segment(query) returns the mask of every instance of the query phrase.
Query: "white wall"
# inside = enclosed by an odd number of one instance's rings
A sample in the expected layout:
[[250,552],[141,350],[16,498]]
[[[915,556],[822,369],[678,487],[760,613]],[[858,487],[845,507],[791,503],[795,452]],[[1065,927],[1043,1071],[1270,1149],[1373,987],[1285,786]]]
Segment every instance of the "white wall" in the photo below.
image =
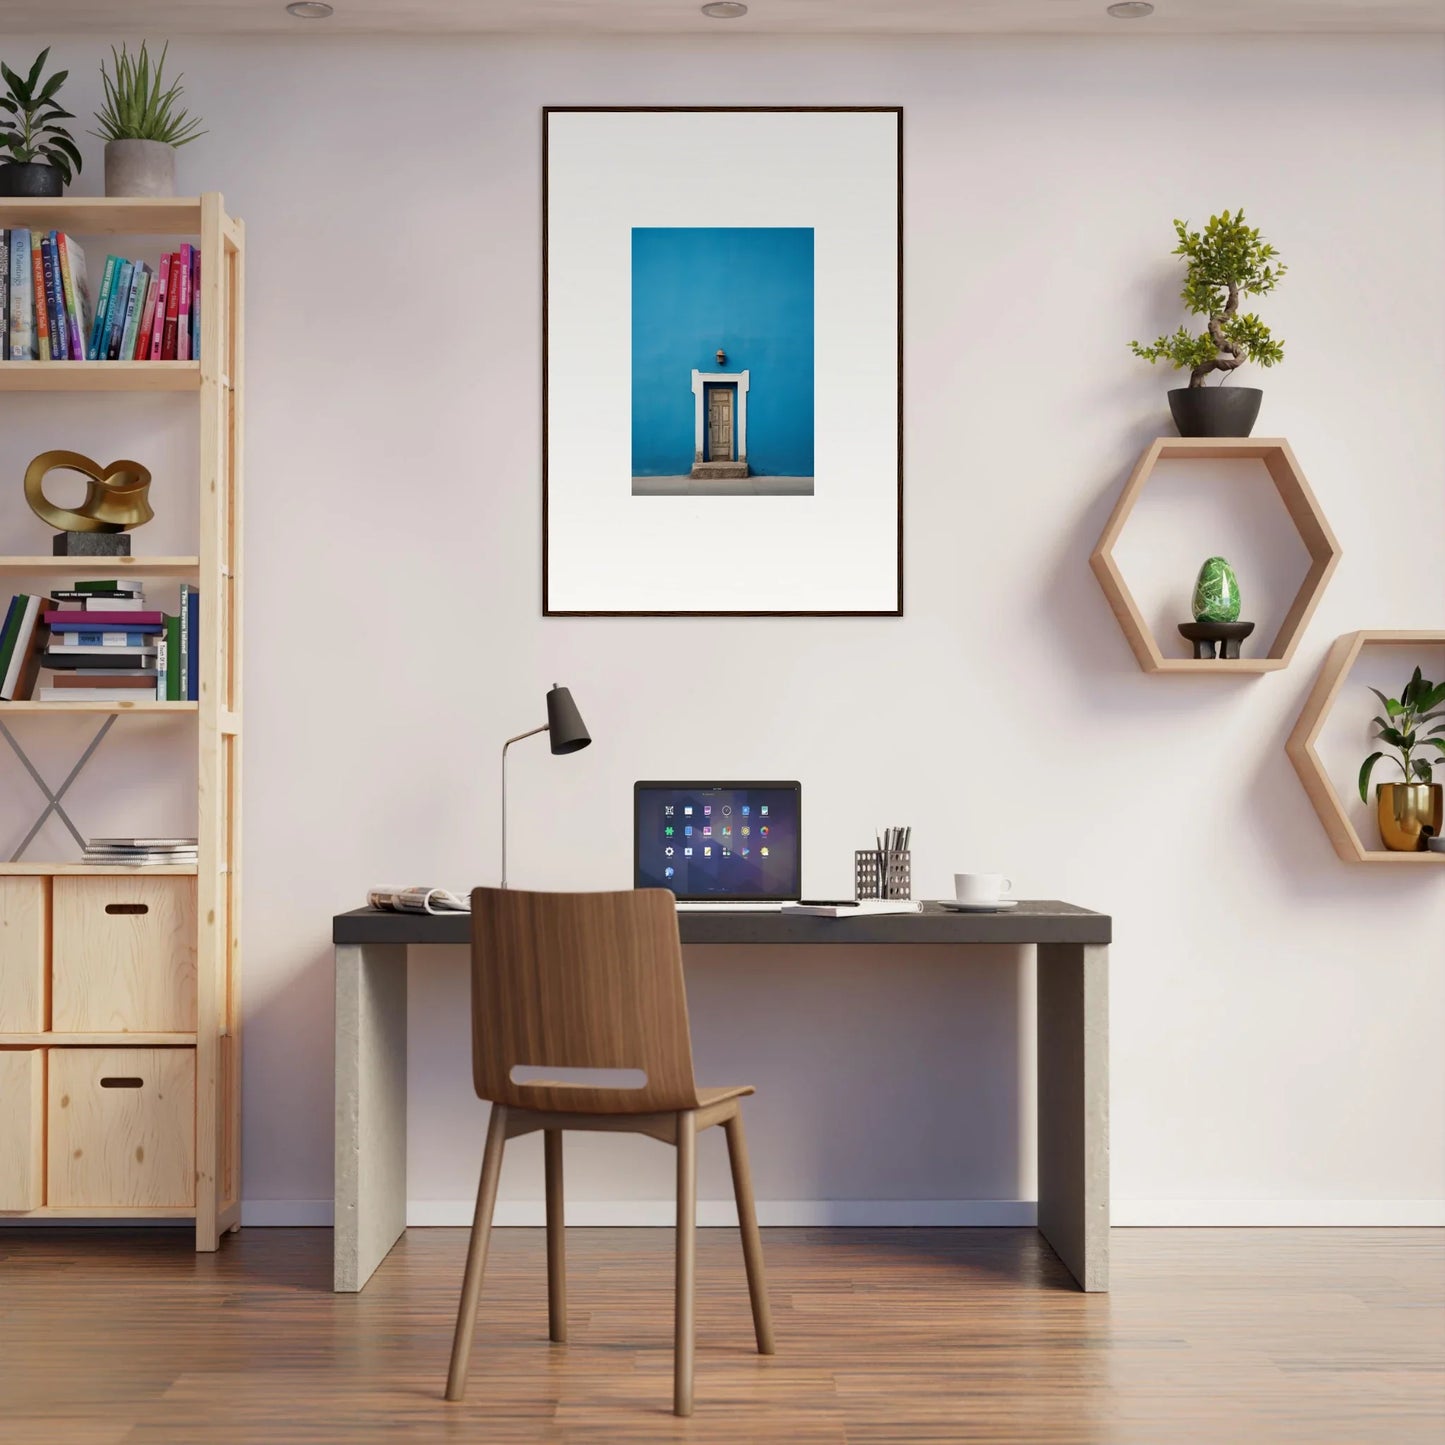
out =
[[[604,888],[628,881],[630,782],[644,775],[797,775],[807,786],[810,890],[846,888],[851,850],[884,822],[912,823],[920,893],[938,895],[955,868],[1002,868],[1027,895],[1065,898],[1115,914],[1112,984],[1113,1184],[1119,1222],[1445,1221],[1445,877],[1347,868],[1335,858],[1283,754],[1283,741],[1331,639],[1358,626],[1441,627],[1445,485],[1445,49],[1439,41],[740,43],[234,42],[172,46],[211,133],[180,156],[183,189],[221,188],[249,234],[245,1191],[251,1220],[323,1217],[331,1186],[330,918],[376,882],[483,881],[497,874],[497,750],[502,737],[538,722],[547,684],[570,683],[597,742],[577,758],[515,753],[514,882]],[[907,113],[907,614],[901,621],[543,620],[539,612],[539,107],[584,103],[903,102]],[[873,1217],[987,1218],[967,1202],[1030,1197],[1031,966],[1019,957],[735,956],[713,950],[690,962],[699,1067],[706,1079],[759,1085],[749,1122],[760,1193],[781,1217],[857,1217],[846,1201],[903,1201]],[[1243,204],[1292,270],[1261,310],[1287,341],[1288,364],[1269,374],[1260,432],[1290,437],[1346,552],[1291,670],[1254,679],[1148,678],[1138,670],[1087,568],[1087,556],[1141,443],[1166,427],[1165,377],[1129,357],[1126,342],[1176,324],[1170,219]],[[462,952],[419,958],[413,993],[413,1187],[417,1218],[451,1218],[474,1185],[483,1115],[470,1096]],[[1262,617],[1281,595],[1262,569],[1295,565],[1290,539],[1251,503],[1230,514],[1181,482],[1128,539],[1151,617],[1180,616],[1194,567],[1210,551],[1237,557]],[[580,1140],[569,1155],[571,1194],[596,1205],[667,1197],[669,1160],[650,1146]],[[111,409],[112,430],[75,422],[100,451],[157,455],[187,436],[164,400]],[[73,432],[71,403],[0,436],[4,473]],[[507,1218],[540,1196],[540,1161],[522,1145],[502,1187]],[[84,110],[100,41],[58,46]],[[86,819],[115,818],[123,774],[94,779]],[[1339,767],[1347,786],[1371,709],[1361,705]],[[29,783],[5,772],[4,819],[18,818]],[[707,1149],[704,1198],[725,1196],[723,1170]],[[88,141],[83,190],[100,188],[99,145]],[[9,496],[6,528],[31,527]]]

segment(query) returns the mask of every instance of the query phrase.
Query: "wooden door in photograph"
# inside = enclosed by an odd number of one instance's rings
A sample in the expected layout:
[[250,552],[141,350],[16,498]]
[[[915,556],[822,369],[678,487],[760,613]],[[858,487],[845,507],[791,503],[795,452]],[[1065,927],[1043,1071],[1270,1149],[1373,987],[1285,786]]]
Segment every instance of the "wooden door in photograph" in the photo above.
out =
[[734,458],[733,443],[733,404],[734,392],[730,386],[714,386],[708,390],[708,459],[712,461],[730,461]]

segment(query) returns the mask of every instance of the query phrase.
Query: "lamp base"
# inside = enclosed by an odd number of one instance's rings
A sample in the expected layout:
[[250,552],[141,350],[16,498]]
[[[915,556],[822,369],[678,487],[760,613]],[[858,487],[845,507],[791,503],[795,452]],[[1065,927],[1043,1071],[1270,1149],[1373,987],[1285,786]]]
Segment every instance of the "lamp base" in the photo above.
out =
[[52,551],[54,556],[65,557],[131,556],[131,540],[128,532],[60,532],[53,537]]

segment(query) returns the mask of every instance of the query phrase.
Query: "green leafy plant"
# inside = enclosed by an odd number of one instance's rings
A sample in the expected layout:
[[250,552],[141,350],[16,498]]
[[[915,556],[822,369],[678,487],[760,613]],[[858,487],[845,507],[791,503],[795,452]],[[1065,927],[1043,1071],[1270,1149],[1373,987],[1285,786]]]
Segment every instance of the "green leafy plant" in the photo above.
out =
[[69,131],[56,122],[75,118],[54,99],[68,76],[68,70],[56,71],[42,82],[41,75],[50,52],[48,47],[37,57],[26,76],[22,77],[0,61],[0,70],[6,89],[0,96],[0,157],[21,164],[45,164],[57,171],[66,185],[82,168],[82,158]]
[[[1433,782],[1433,762],[1441,760],[1412,756],[1417,749],[1433,747],[1445,756],[1445,681],[1437,685],[1423,678],[1418,666],[1398,699],[1390,699],[1377,689],[1371,688],[1385,708],[1385,716],[1375,716],[1376,739],[1386,743],[1400,755],[1394,760],[1401,767],[1405,782]],[[1362,800],[1368,802],[1368,785],[1375,765],[1386,753],[1379,750],[1367,757],[1360,770],[1359,787]],[[1421,730],[1431,721],[1437,724],[1423,735]]]
[[113,76],[102,61],[101,73],[105,96],[103,108],[95,114],[101,129],[92,133],[106,142],[127,139],[157,141],[177,148],[206,133],[199,129],[201,121],[176,106],[183,93],[179,76],[164,90],[163,70],[168,44],[153,65],[144,40],[135,56],[129,55],[124,43],[118,53],[112,45]]
[[1240,298],[1270,293],[1288,268],[1275,262],[1277,251],[1246,224],[1243,209],[1211,217],[1203,232],[1190,231],[1186,222],[1174,220],[1178,243],[1172,254],[1185,257],[1187,266],[1181,297],[1191,314],[1209,317],[1205,330],[1197,335],[1183,325],[1172,335],[1162,335],[1151,345],[1131,342],[1134,354],[1152,362],[1167,360],[1177,369],[1190,369],[1190,387],[1200,387],[1211,372],[1222,372],[1221,382],[1248,360],[1269,368],[1283,359],[1283,343],[1276,341],[1257,314],[1239,312]]

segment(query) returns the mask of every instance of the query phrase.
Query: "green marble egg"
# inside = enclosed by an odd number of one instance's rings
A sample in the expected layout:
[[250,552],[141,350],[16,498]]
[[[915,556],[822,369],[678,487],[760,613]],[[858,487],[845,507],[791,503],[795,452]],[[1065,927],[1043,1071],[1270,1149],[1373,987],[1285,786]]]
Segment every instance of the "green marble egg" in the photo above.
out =
[[1214,556],[1206,560],[1200,569],[1193,592],[1192,607],[1194,619],[1200,622],[1233,622],[1239,618],[1240,610],[1239,586],[1234,571],[1225,558]]

